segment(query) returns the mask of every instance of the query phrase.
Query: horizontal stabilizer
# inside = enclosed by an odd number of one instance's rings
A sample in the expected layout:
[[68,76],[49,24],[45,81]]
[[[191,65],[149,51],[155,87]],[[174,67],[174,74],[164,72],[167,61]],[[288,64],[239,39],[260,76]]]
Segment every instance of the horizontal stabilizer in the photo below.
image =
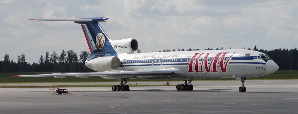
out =
[[94,18],[88,18],[74,19],[30,19],[28,20],[43,21],[73,21],[77,23],[82,22],[97,22],[95,21],[101,22],[105,22],[110,18],[100,17],[96,17]]

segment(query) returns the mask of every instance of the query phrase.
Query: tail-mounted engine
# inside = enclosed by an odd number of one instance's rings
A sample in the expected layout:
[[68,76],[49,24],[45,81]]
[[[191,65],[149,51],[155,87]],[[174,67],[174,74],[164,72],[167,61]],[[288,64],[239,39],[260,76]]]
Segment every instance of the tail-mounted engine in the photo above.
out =
[[118,54],[128,53],[126,54],[134,53],[138,48],[138,44],[137,40],[132,38],[127,38],[129,39],[114,40],[110,41],[110,42],[114,49],[117,53]]
[[114,56],[106,56],[104,57],[99,57],[89,61],[85,61],[87,62],[85,63],[87,67],[93,70],[98,71],[104,71],[116,69],[120,66],[121,63],[119,58]]

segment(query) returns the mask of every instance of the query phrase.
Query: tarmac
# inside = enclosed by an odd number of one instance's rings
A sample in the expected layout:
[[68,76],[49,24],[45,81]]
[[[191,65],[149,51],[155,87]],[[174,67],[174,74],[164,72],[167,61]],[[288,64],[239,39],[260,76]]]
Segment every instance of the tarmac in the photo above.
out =
[[[118,113],[179,113],[248,113],[298,113],[298,80],[248,80],[244,83],[248,91],[243,93],[237,91],[242,82],[239,81],[193,81],[194,89],[193,91],[177,91],[174,86],[184,81],[178,82],[169,82],[170,86],[163,86],[168,82],[129,82],[130,85],[148,85],[146,86],[130,86],[131,91],[111,91],[111,87],[67,87],[69,94],[64,94],[60,95],[54,94],[53,88],[0,88],[0,112],[8,114],[23,113],[41,113],[45,114],[52,113],[105,113],[109,114]],[[97,83],[42,83],[0,84],[0,86],[6,85],[9,86],[26,86],[69,85],[87,85],[104,84],[102,85],[114,84],[118,84],[118,82],[110,82],[104,83],[101,82]]]

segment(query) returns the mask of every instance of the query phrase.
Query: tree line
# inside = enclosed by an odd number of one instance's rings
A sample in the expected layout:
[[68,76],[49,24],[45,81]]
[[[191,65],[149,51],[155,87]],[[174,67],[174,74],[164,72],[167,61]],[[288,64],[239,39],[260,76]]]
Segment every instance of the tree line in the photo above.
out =
[[275,49],[270,51],[259,49],[261,50],[257,50],[266,54],[273,60],[278,64],[279,68],[279,70],[298,70],[298,53],[297,48],[293,49],[283,49],[279,48],[281,49]]
[[27,62],[26,61],[25,53],[18,56],[17,61],[13,61],[9,56],[9,54],[5,54],[4,56],[4,60],[0,62],[0,73],[24,72],[88,72],[92,71],[92,70],[86,67],[84,63],[87,59],[89,57],[90,53],[86,51],[81,51],[80,55],[78,56],[73,50],[65,51],[63,50],[59,56],[54,50],[51,54],[47,51],[45,55],[41,55],[38,63],[33,63],[31,64]]
[[[17,61],[12,61],[14,60],[10,59],[9,54],[5,54],[4,56],[4,60],[0,62],[0,73],[24,72],[91,72],[92,70],[86,67],[84,62],[86,61],[90,54],[89,52],[85,51],[81,51],[81,52],[78,56],[73,50],[65,51],[63,50],[61,54],[59,56],[55,51],[50,54],[48,51],[44,54],[46,55],[41,55],[38,63],[33,63],[31,64],[27,62],[26,61],[25,53],[18,56]],[[264,53],[266,54],[279,65],[279,70],[298,70],[298,53],[297,48],[293,49],[276,49],[268,51],[269,50],[257,49],[256,46],[253,50],[259,51]],[[186,49],[188,50],[181,49],[176,50],[178,51],[190,51],[195,50],[193,49]],[[167,52],[171,50],[165,50],[163,51],[159,51],[162,52]],[[208,50],[214,50],[209,48],[208,48]],[[250,49],[248,48],[248,50],[252,50]]]

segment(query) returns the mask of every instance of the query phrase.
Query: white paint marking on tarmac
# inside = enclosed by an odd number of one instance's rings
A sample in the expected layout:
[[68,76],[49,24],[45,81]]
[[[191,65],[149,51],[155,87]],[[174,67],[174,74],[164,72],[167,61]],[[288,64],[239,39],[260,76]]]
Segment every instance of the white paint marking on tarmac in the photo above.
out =
[[298,100],[298,98],[283,98],[285,99],[294,100]]

